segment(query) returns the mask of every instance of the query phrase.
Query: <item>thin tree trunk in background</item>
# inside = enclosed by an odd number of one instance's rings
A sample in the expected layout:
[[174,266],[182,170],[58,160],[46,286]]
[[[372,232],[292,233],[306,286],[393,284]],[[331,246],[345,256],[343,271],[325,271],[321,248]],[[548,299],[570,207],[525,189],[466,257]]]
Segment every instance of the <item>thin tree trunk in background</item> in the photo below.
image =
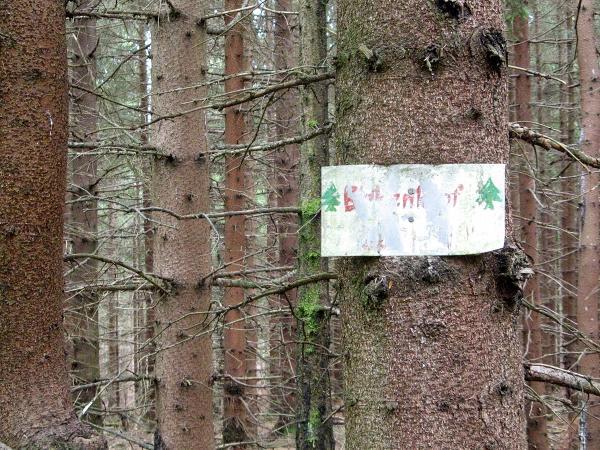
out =
[[[72,96],[70,104],[71,128],[72,141],[88,141],[96,129],[98,101],[95,95],[91,93],[95,89],[96,71],[95,53],[98,43],[95,19],[82,18],[74,20],[70,42],[71,60],[71,76]],[[97,169],[96,156],[85,155],[84,149],[81,154],[73,159],[71,168],[73,189],[70,200],[70,213],[68,217],[68,227],[72,253],[89,254],[96,254],[98,217],[96,194],[97,182]],[[98,306],[98,296],[91,290],[84,290],[69,299],[65,324],[72,339],[71,372],[76,384],[84,384],[92,382],[99,378]],[[83,287],[86,283],[93,283],[97,275],[97,262],[92,258],[76,262],[70,274],[70,282]],[[94,386],[75,393],[75,398],[80,407],[85,407],[95,398],[96,390]],[[86,419],[97,424],[102,423],[102,417],[92,413],[87,415]],[[80,6],[84,10],[90,7],[90,1]],[[94,407],[99,408],[99,401]]]
[[[224,390],[223,443],[245,442],[249,440],[249,419],[244,402],[246,396],[245,387],[237,381],[247,375],[246,322],[242,321],[243,311],[238,308],[226,312],[223,334],[225,383]],[[240,17],[234,13],[225,15],[225,27],[237,21],[225,34],[225,77],[225,92],[235,92],[244,89],[244,78],[231,76],[242,72],[246,69],[244,39],[246,21],[239,21]],[[247,191],[244,159],[246,155],[227,155],[225,162],[225,185],[224,206],[226,211],[243,210],[247,204]],[[224,263],[228,265],[228,271],[238,271],[244,269],[246,262],[245,258],[247,247],[246,224],[246,215],[226,217],[224,235]],[[244,143],[246,124],[243,104],[225,109],[225,126],[224,143],[233,145]],[[225,287],[224,292],[224,306],[231,306],[242,303],[244,299],[244,289],[237,287]],[[224,0],[224,11],[235,10],[242,7],[242,0]],[[241,449],[245,446],[231,446],[233,450]]]
[[[561,190],[565,196],[562,203],[562,211],[560,215],[561,225],[561,248],[562,257],[560,265],[562,285],[560,289],[560,295],[563,317],[570,323],[577,323],[577,301],[578,233],[578,194],[579,189],[577,181],[578,171],[577,162],[569,158],[561,178]],[[562,88],[560,94],[560,103],[563,107],[560,112],[561,130],[561,141],[569,145],[575,144],[575,115],[571,109],[575,102],[575,89]],[[577,362],[577,341],[563,329],[561,333],[562,343],[561,351],[563,352],[562,367],[567,370],[574,370]],[[565,443],[559,450],[570,450],[575,448],[577,432],[577,411],[570,411],[568,417],[569,427],[566,433]],[[563,67],[565,61],[571,57],[573,47],[570,41],[559,46],[559,67]],[[569,18],[565,23],[561,36],[565,39],[569,37],[569,33],[563,30],[572,30],[573,21]],[[566,397],[576,405],[576,392],[571,389],[566,389]],[[571,10],[568,3],[563,8],[562,14],[570,18]],[[571,67],[566,77],[569,86],[574,83]]]
[[[519,176],[519,214],[521,218],[521,237],[525,251],[530,258],[534,266],[539,262],[538,251],[536,216],[537,212],[537,204],[535,199],[536,181],[535,183],[536,160],[533,147],[527,144],[523,144],[523,164]],[[547,427],[543,405],[537,401],[526,401],[528,443],[530,449],[539,450],[548,450]],[[541,315],[528,311],[525,317],[525,339],[526,357],[529,361],[540,363],[542,355]],[[529,74],[519,71],[515,82],[516,108],[516,120],[527,126],[531,126],[532,116],[530,104],[531,100],[531,79]],[[524,68],[530,68],[529,31],[528,17],[519,15],[514,20],[513,30],[517,42],[514,47],[514,61],[516,66]],[[530,303],[540,304],[540,296],[539,275],[535,274],[528,281],[524,290],[524,296]],[[530,387],[540,396],[545,394],[545,383],[539,382],[529,382]]]
[[[519,288],[501,277],[507,262],[524,259],[519,250],[507,248],[482,255],[447,257],[360,257],[339,259],[340,305],[345,339],[346,449],[487,448],[525,449],[527,445],[523,412],[523,375],[518,305],[514,301]],[[508,163],[509,145],[506,131],[507,75],[504,58],[503,1],[459,2],[375,2],[368,0],[338,0],[337,152],[339,164],[373,164]],[[378,280],[385,280],[378,296],[367,294],[378,285]],[[376,52],[367,60],[365,47]],[[507,220],[508,243],[512,228]]]
[[[174,280],[173,294],[160,299],[156,312],[158,351],[156,358],[156,401],[157,429],[155,433],[155,450],[214,449],[212,399],[212,345],[210,332],[205,329],[205,324],[211,322],[202,312],[210,310],[210,285],[198,285],[198,281],[211,270],[210,225],[206,220],[179,221],[161,214],[154,241],[154,272],[158,275]],[[178,12],[153,24],[153,62],[152,69],[153,109],[158,116],[180,111],[184,103],[203,97],[206,93],[204,86],[193,89],[175,90],[183,87],[201,85],[206,75],[205,28],[196,22],[204,14],[206,3],[194,0],[174,0],[170,2]],[[209,210],[209,159],[204,155],[207,149],[205,115],[201,110],[166,121],[158,122],[152,132],[153,145],[169,150],[172,159],[163,158],[156,161],[153,176],[153,204],[183,214]]]
[[[273,299],[273,307],[287,311],[274,318],[273,325],[277,336],[273,340],[272,359],[273,373],[281,377],[278,388],[273,390],[272,395],[278,417],[274,428],[278,430],[284,428],[290,424],[290,413],[296,412],[297,396],[295,391],[296,357],[296,333],[295,320],[288,309],[297,305],[297,290],[295,289]],[[280,148],[274,156],[274,204],[278,207],[298,206],[299,197],[298,184],[299,144],[293,144]],[[290,20],[297,21],[297,18],[282,14],[276,14],[273,22],[274,56],[275,70],[282,72],[297,66],[297,38],[292,32]],[[298,92],[294,89],[282,93],[275,106],[275,135],[278,140],[289,138],[297,135],[298,130],[299,104]],[[277,264],[282,267],[296,266],[298,242],[297,236],[298,218],[294,215],[282,215],[277,218],[276,229],[278,256]],[[290,11],[294,9],[291,0],[275,0],[274,9],[281,11]],[[286,77],[285,73],[279,76],[282,80]]]
[[105,448],[100,438],[90,438],[89,432],[75,417],[70,398],[62,319],[63,305],[63,218],[66,189],[66,155],[68,110],[64,6],[62,2],[16,0],[2,3],[0,16],[0,342],[0,442],[15,448],[50,448],[95,449]]
[[[598,259],[600,212],[598,201],[598,187],[600,177],[597,171],[591,172],[584,168],[582,173],[583,211],[579,245],[580,267],[585,268],[579,275],[577,297],[577,321],[579,330],[594,339],[598,340],[598,280],[600,276],[600,267]],[[581,106],[581,150],[593,156],[600,156],[600,98],[598,90],[598,58],[596,53],[594,19],[594,2],[590,0],[578,0],[574,2],[578,17],[576,24],[577,38],[577,60],[579,67]],[[587,449],[600,448],[600,399],[591,396],[582,414],[586,414],[587,432]],[[579,361],[579,371],[591,377],[600,377],[600,356],[588,350]]]
[[[140,301],[136,311],[138,320],[137,339],[138,344],[136,372],[139,376],[149,376],[154,375],[155,357],[152,353],[155,346],[150,343],[154,335],[153,330],[155,310],[152,306],[153,296],[151,292],[143,292],[139,294]],[[139,108],[144,111],[140,116],[140,122],[143,126],[147,122],[149,106],[148,98],[150,82],[149,75],[148,51],[146,49],[139,57],[138,69],[140,100]],[[154,229],[150,213],[145,213],[143,220],[143,235],[140,240],[139,246],[142,250],[140,265],[146,273],[153,273],[153,245]],[[155,409],[151,406],[155,400],[155,393],[152,384],[145,381],[140,381],[135,384],[136,388],[136,402],[138,407],[145,407],[141,413],[149,420],[155,420]],[[151,164],[147,161],[143,161],[142,203],[146,208],[151,206]],[[139,48],[146,46],[147,36],[147,24],[139,24]],[[149,141],[147,128],[143,127],[140,133],[140,145],[147,145]]]
[[[298,389],[296,448],[301,450],[310,449],[335,449],[333,436],[331,414],[331,393],[329,365],[330,332],[328,282],[321,282],[316,284],[300,287],[298,294],[298,338],[299,342],[297,367]],[[328,135],[323,135],[302,144],[300,160],[300,194],[302,211],[298,259],[300,273],[305,277],[328,269],[327,259],[320,257],[320,212],[321,182],[320,169],[329,163]],[[327,18],[327,0],[302,0],[300,12],[301,34],[301,65],[310,68],[316,72],[326,70],[327,46],[326,26]],[[304,87],[302,97],[302,131],[305,133],[328,122],[328,90],[326,82]]]

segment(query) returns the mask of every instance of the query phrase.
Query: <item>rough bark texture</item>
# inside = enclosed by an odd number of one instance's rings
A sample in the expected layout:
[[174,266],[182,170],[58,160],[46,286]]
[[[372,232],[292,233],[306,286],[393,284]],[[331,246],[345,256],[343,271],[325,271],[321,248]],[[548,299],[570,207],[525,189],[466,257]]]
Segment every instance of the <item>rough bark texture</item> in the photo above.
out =
[[62,321],[63,289],[62,270],[64,201],[66,193],[66,151],[68,114],[64,4],[58,1],[21,0],[0,2],[0,368],[0,441],[12,447],[29,449],[59,447],[78,449],[103,448],[103,442],[89,435],[74,416],[70,400]]
[[[234,309],[226,313],[225,322],[233,324],[224,328],[223,335],[224,357],[224,372],[229,378],[224,384],[224,404],[223,443],[245,442],[249,440],[249,430],[248,413],[244,405],[245,386],[234,380],[247,376],[247,365],[245,324],[242,320],[243,312],[239,309]],[[240,17],[234,13],[225,15],[226,28],[234,19],[237,23],[229,28],[225,36],[225,75],[229,77],[225,82],[225,92],[236,92],[244,89],[244,79],[233,75],[243,72],[246,66],[244,51],[244,28],[247,21],[239,21]],[[224,202],[225,210],[229,211],[246,209],[247,182],[245,174],[245,154],[226,156],[225,167],[225,189]],[[243,214],[225,218],[224,241],[225,239],[224,262],[230,271],[243,270],[246,266],[245,256],[247,244],[246,229],[246,218]],[[225,109],[225,126],[224,141],[226,145],[243,144],[245,137],[245,105],[241,104]],[[225,287],[224,292],[224,305],[229,306],[240,304],[244,299],[244,289],[237,287]],[[227,11],[242,8],[242,0],[225,0],[223,8]],[[240,449],[244,446],[232,446],[233,450]]]
[[[521,219],[521,238],[524,250],[534,265],[538,263],[538,243],[536,217],[537,207],[535,196],[536,185],[533,171],[537,169],[531,165],[535,161],[533,145],[522,144],[523,165],[519,173],[519,215]],[[543,405],[536,401],[528,401],[526,406],[527,418],[527,428],[529,448],[539,450],[548,449],[547,429]],[[541,362],[542,348],[541,316],[532,311],[524,320],[526,358],[533,362]],[[530,75],[524,72],[517,72],[515,86],[516,95],[516,120],[527,126],[531,124],[532,116],[530,104],[531,98],[531,80]],[[513,29],[517,43],[513,46],[514,56],[514,64],[519,67],[530,68],[529,33],[528,17],[517,16],[514,20]],[[540,287],[538,278],[535,274],[524,287],[524,295],[531,303],[540,304]],[[545,391],[545,383],[538,381],[530,381],[530,387],[539,395],[543,395]]]
[[[328,283],[326,281],[301,287],[298,294],[298,305],[297,309],[299,342],[297,371],[298,390],[296,448],[301,450],[310,449],[335,449],[331,417],[331,395],[329,365],[330,332]],[[307,276],[327,270],[328,264],[326,259],[320,257],[320,220],[319,211],[320,201],[321,167],[328,164],[328,134],[303,143],[301,151],[300,186],[302,215],[301,219],[299,251],[299,271]],[[327,0],[303,0],[301,4],[301,64],[316,71],[325,71],[327,52],[326,21]],[[318,83],[305,88],[302,97],[303,110],[302,129],[305,134],[312,128],[323,126],[328,122],[328,94],[327,83]]]
[[[155,449],[210,449],[214,447],[212,399],[212,349],[211,338],[204,326],[208,321],[202,312],[209,310],[210,288],[206,285],[198,286],[198,281],[211,270],[210,225],[204,220],[178,221],[172,218],[162,216],[154,238],[154,272],[174,280],[174,294],[160,300],[156,313],[156,318],[159,352],[156,358],[156,392],[157,430],[155,434]],[[204,88],[187,89],[161,94],[167,91],[202,83],[206,74],[205,29],[196,22],[204,14],[205,3],[194,0],[171,1],[177,12],[153,25],[153,110],[160,115],[181,111],[183,103],[205,96]],[[153,178],[153,204],[183,214],[208,210],[210,206],[209,193],[209,159],[203,156],[207,148],[204,112],[199,111],[166,121],[158,122],[152,133],[153,145],[169,150],[173,157],[159,160],[155,163]]]
[[[520,291],[513,272],[525,260],[520,252],[508,247],[498,252],[462,257],[346,258],[340,260],[341,308],[345,343],[346,449],[462,448],[469,449],[526,449],[519,318],[517,301]],[[448,163],[506,163],[509,151],[506,131],[507,91],[503,29],[503,2],[496,0],[473,2],[448,2],[340,0],[338,4],[337,152],[339,164]],[[375,282],[380,284],[379,295],[369,295]],[[367,59],[364,47],[374,52]]]
[[[81,18],[74,20],[70,43],[71,78],[72,94],[70,105],[71,142],[88,141],[96,128],[97,106],[97,97],[88,91],[93,91],[96,78],[96,64],[94,55],[98,44],[95,19]],[[96,236],[98,221],[97,202],[96,198],[97,174],[96,157],[83,154],[74,158],[71,165],[72,187],[67,229],[72,253],[91,254],[96,253]],[[71,373],[75,380],[75,384],[87,384],[100,377],[99,360],[97,295],[91,291],[83,291],[68,300],[65,325],[70,336],[72,348],[71,356]],[[70,276],[70,282],[81,285],[93,282],[96,275],[97,264],[94,258],[76,262]],[[94,386],[75,393],[75,400],[83,407],[93,400],[96,393]],[[102,417],[88,414],[86,418],[100,425]],[[88,2],[79,6],[85,10],[90,6]]]
[[[599,338],[598,315],[598,280],[600,276],[600,267],[598,259],[599,241],[600,209],[598,203],[598,186],[600,182],[600,174],[583,169],[582,177],[583,207],[582,225],[579,244],[580,266],[586,269],[579,274],[578,287],[577,322],[580,330],[595,340]],[[600,156],[600,98],[598,78],[598,60],[595,43],[594,14],[594,2],[590,0],[576,0],[575,8],[579,7],[577,25],[577,58],[579,67],[581,106],[581,149],[593,156]],[[600,403],[597,398],[591,398],[587,406],[587,445],[589,449],[598,448],[600,443]],[[600,373],[600,355],[588,352],[579,361],[579,371],[591,377],[598,377]]]

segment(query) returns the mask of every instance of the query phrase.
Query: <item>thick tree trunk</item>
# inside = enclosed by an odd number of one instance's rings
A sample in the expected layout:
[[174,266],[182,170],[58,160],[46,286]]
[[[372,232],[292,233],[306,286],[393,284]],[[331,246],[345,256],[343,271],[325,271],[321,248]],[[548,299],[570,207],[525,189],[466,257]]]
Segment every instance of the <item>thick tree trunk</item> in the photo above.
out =
[[[520,289],[506,269],[523,258],[522,254],[512,247],[486,254],[460,257],[429,257],[345,258],[340,260],[340,305],[345,339],[346,439],[347,449],[466,448],[526,449],[523,407],[523,377],[517,297]],[[362,0],[339,0],[338,5],[337,151],[340,164],[454,163],[507,163],[509,151],[506,131],[507,91],[503,29],[503,2],[498,0],[425,2],[414,0],[401,2]],[[381,295],[369,297],[365,285],[379,279],[385,280]]]
[[[600,182],[600,176],[597,171],[590,172],[583,168],[582,180],[583,206],[582,226],[579,243],[580,267],[585,268],[579,275],[577,299],[577,318],[578,326],[581,331],[595,340],[599,338],[598,315],[598,282],[600,275],[600,267],[598,259],[599,241],[600,209],[598,203],[598,186]],[[581,104],[581,150],[593,156],[600,156],[600,95],[598,91],[598,58],[596,53],[594,19],[594,2],[590,0],[574,1],[578,13],[577,28],[577,59],[579,67]],[[600,447],[600,402],[598,398],[590,398],[585,411],[587,426],[587,448],[591,449]],[[591,377],[600,377],[600,358],[598,354],[588,350],[579,361],[579,371]]]
[[31,449],[56,447],[78,449],[103,448],[103,441],[90,436],[75,417],[70,400],[62,319],[63,301],[63,216],[66,191],[66,153],[68,113],[64,6],[62,2],[35,1],[3,1],[0,10],[0,365],[0,441],[12,447]]
[[[72,96],[70,104],[71,141],[89,141],[96,128],[97,110],[97,97],[89,91],[95,90],[96,70],[95,54],[98,43],[95,19],[82,18],[74,20],[70,43],[71,76]],[[91,254],[96,253],[98,216],[96,195],[97,175],[96,157],[82,154],[75,157],[71,162],[72,186],[67,231],[72,253]],[[68,300],[65,324],[72,341],[71,372],[76,384],[87,384],[99,378],[98,308],[98,297],[91,291],[82,291]],[[82,286],[95,280],[97,267],[96,260],[90,259],[76,262],[70,274],[70,282]],[[80,407],[85,407],[95,398],[96,390],[94,386],[75,393],[75,397]],[[101,424],[101,416],[88,414],[86,419]],[[89,6],[89,2],[79,7],[85,10]]]
[[[523,144],[523,166],[519,174],[519,214],[521,218],[521,237],[525,251],[534,265],[539,262],[538,253],[538,243],[536,218],[537,213],[535,173],[536,167],[532,166],[534,159],[533,145]],[[531,449],[540,450],[548,449],[547,429],[543,405],[536,401],[528,401],[526,405],[528,442]],[[515,90],[516,94],[516,120],[527,126],[531,126],[532,116],[530,104],[531,98],[531,80],[529,74],[519,71],[516,76]],[[533,363],[541,363],[542,353],[541,316],[534,312],[525,317],[526,358]],[[530,68],[529,33],[528,17],[519,16],[514,19],[513,29],[517,43],[514,47],[514,64],[519,67]],[[540,289],[538,276],[534,275],[525,286],[524,295],[531,303],[540,304]],[[531,381],[529,386],[539,395],[543,395],[545,391],[545,383],[537,381]]]
[[[199,286],[198,281],[211,269],[210,224],[203,220],[178,221],[163,214],[156,230],[154,242],[154,270],[157,274],[174,280],[173,294],[160,300],[156,313],[158,353],[156,359],[156,396],[157,430],[155,434],[155,449],[214,449],[212,399],[212,348],[211,335],[205,328],[210,301],[210,287],[206,285]],[[206,74],[205,30],[198,20],[204,13],[204,3],[194,0],[179,0],[170,2],[177,10],[153,25],[153,110],[158,115],[171,114],[185,108],[184,104],[205,96],[204,87],[180,90],[184,87],[201,86]],[[205,155],[207,147],[204,111],[198,111],[166,121],[158,122],[152,134],[154,145],[166,149],[173,157],[156,160],[153,177],[153,204],[183,214],[209,210],[209,159]]]
[[[242,321],[243,313],[239,308],[226,312],[223,335],[224,357],[224,372],[228,378],[224,384],[223,443],[245,442],[249,440],[249,416],[243,403],[246,397],[244,385],[235,381],[247,376],[247,364],[245,323]],[[239,14],[232,13],[225,16],[225,27],[236,21],[228,30],[225,36],[225,76],[230,77],[225,80],[225,92],[236,92],[244,89],[244,79],[233,75],[243,72],[246,68],[244,42],[245,25],[247,21],[241,21]],[[247,204],[247,191],[244,161],[246,154],[226,156],[225,167],[225,186],[224,205],[226,211],[243,210]],[[245,256],[247,247],[246,226],[246,218],[243,214],[225,218],[224,240],[225,240],[224,261],[230,271],[243,270],[246,266]],[[225,125],[224,142],[231,145],[242,144],[245,138],[245,105],[241,104],[225,109]],[[225,287],[224,292],[224,305],[231,306],[242,303],[244,299],[244,289],[237,287]],[[226,11],[239,9],[243,4],[242,0],[225,0],[224,7]],[[233,446],[233,450],[240,450],[244,446]]]
[[[331,416],[331,394],[329,364],[330,331],[328,281],[299,288],[297,309],[299,346],[297,368],[298,390],[296,448],[302,450],[313,449],[326,450],[335,448]],[[302,144],[300,172],[300,191],[302,211],[299,248],[299,269],[304,277],[327,270],[328,261],[320,256],[320,217],[319,213],[321,184],[320,168],[329,162],[328,135],[323,135]],[[326,25],[327,21],[327,0],[302,0],[300,13],[301,27],[301,64],[318,72],[326,70],[327,47]],[[303,88],[302,102],[303,110],[301,128],[305,134],[312,128],[325,125],[328,121],[328,89],[326,83],[319,83]]]

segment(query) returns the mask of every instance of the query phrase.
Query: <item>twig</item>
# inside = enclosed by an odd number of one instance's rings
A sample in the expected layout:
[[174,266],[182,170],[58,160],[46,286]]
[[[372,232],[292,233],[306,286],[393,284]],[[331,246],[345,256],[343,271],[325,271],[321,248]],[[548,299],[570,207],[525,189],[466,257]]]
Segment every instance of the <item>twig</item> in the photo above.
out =
[[95,424],[90,422],[85,423],[89,425],[96,429],[113,435],[117,437],[128,441],[142,448],[150,450],[154,450],[154,446],[148,443],[143,442],[135,439],[113,430],[109,428],[101,427]]
[[79,259],[94,259],[105,263],[110,264],[124,268],[136,274],[144,279],[166,294],[170,294],[170,290],[162,285],[162,281],[168,283],[173,281],[165,278],[160,278],[154,275],[150,276],[143,272],[121,261],[119,261],[93,254],[85,253],[79,253],[75,254],[70,254],[64,255],[64,261],[75,261]]
[[134,382],[145,380],[152,380],[155,378],[147,376],[132,376],[128,377],[113,379],[106,379],[100,380],[90,383],[72,386],[71,388],[71,392],[75,392],[93,387],[94,387],[111,383]]
[[563,80],[552,75],[540,72],[526,68],[510,65],[508,65],[508,68],[515,70],[521,71],[539,77],[547,79],[551,79],[557,81],[566,86],[567,86],[567,83]]
[[150,121],[143,125],[131,128],[131,130],[149,126],[163,120],[173,119],[184,115],[207,109],[215,109],[220,111],[226,108],[248,102],[281,90],[293,88],[294,87],[306,85],[335,78],[335,72],[327,72],[315,75],[303,75],[293,80],[273,85],[266,88],[252,91],[244,91],[244,93],[236,93],[232,99],[205,104],[185,111],[160,116]]
[[268,151],[293,144],[305,142],[323,134],[327,134],[332,130],[333,124],[329,123],[309,133],[273,142],[268,142],[264,144],[249,147],[246,145],[242,144],[218,147],[214,150],[209,151],[209,154],[212,154],[216,156],[225,155],[231,155],[240,153],[264,151]]

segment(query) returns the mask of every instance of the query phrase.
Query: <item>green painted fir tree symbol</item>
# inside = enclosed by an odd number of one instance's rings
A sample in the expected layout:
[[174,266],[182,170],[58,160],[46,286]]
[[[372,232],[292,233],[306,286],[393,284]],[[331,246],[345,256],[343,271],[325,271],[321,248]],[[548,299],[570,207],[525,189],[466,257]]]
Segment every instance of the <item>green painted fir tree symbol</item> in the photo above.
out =
[[323,194],[322,197],[322,205],[325,211],[335,212],[337,207],[341,204],[339,199],[340,195],[337,190],[334,184],[331,184]]
[[493,201],[501,202],[501,197],[499,196],[500,190],[493,184],[491,177],[490,177],[483,186],[479,189],[478,193],[479,195],[476,201],[479,204],[485,203],[485,209],[494,209]]

